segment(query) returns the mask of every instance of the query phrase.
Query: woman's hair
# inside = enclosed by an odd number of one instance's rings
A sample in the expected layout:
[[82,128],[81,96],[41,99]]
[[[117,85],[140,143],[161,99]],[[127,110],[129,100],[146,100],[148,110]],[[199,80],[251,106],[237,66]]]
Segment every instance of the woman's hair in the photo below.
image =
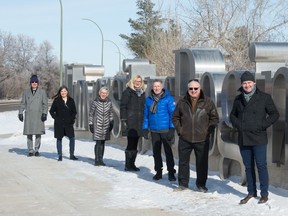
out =
[[100,88],[99,91],[99,95],[100,93],[100,92],[105,91],[107,92],[107,97],[109,95],[109,91],[108,87],[104,86]]
[[66,89],[68,93],[67,96],[68,98],[69,96],[69,91],[67,86],[63,85],[59,88],[59,89],[56,95],[53,96],[52,99],[59,98],[61,97],[61,91],[64,89]]
[[130,88],[135,90],[134,85],[135,80],[140,79],[141,79],[142,83],[141,81],[141,85],[140,88],[145,91],[145,86],[143,78],[139,75],[135,75],[134,77],[130,79],[126,85],[126,87],[130,87]]

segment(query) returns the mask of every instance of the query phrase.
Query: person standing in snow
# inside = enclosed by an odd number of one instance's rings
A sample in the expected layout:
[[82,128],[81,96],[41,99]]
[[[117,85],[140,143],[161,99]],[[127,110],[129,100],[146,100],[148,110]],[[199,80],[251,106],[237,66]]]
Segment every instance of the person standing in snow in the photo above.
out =
[[153,177],[154,180],[162,179],[163,163],[161,153],[162,155],[161,149],[162,143],[164,148],[166,159],[168,174],[168,181],[176,181],[175,175],[176,171],[174,168],[175,163],[171,146],[175,140],[175,131],[174,126],[172,122],[172,115],[176,106],[173,98],[170,94],[167,89],[163,88],[163,84],[161,80],[154,80],[150,96],[146,98],[146,101],[144,109],[143,134],[144,138],[148,140],[148,134],[150,130],[152,140],[154,163],[154,169],[157,173]]
[[88,121],[90,131],[93,135],[93,140],[97,142],[96,143],[94,147],[95,159],[95,166],[105,166],[105,163],[103,162],[103,158],[105,146],[105,142],[106,140],[110,140],[110,133],[113,128],[114,121],[113,118],[113,114],[112,101],[108,98],[109,94],[109,91],[107,87],[103,87],[101,88],[100,88],[98,97],[92,102],[90,106],[89,117],[89,123]]
[[142,127],[144,110],[145,98],[145,87],[143,78],[139,75],[137,75],[133,78],[126,84],[126,89],[123,91],[120,106],[120,114],[121,124],[122,136],[127,136],[127,146],[125,152],[125,171],[139,171],[140,169],[135,166],[135,162],[137,155],[137,148],[139,139],[142,135]]
[[[18,117],[20,121],[24,123],[23,135],[27,135],[27,146],[29,151],[27,156],[30,157],[34,155],[38,158],[40,156],[39,151],[41,144],[41,135],[45,134],[45,127],[44,123],[47,119],[48,105],[48,101],[47,94],[45,90],[39,87],[39,81],[37,75],[32,75],[30,79],[30,88],[25,90],[24,90],[21,101],[20,106]],[[33,135],[35,135],[35,145],[33,150]]]
[[189,166],[191,153],[194,149],[196,160],[196,172],[197,176],[196,181],[196,186],[199,192],[207,192],[208,190],[206,184],[208,173],[209,138],[211,133],[213,133],[219,121],[218,113],[215,105],[213,101],[203,93],[198,79],[193,79],[188,82],[188,90],[185,96],[179,100],[173,114],[172,120],[179,137],[178,147],[179,161],[178,181],[179,187],[174,190],[183,190],[188,189],[190,172],[190,168]]
[[231,124],[238,130],[238,143],[240,151],[245,168],[246,174],[248,195],[240,201],[240,204],[245,204],[252,198],[257,197],[255,166],[255,161],[258,170],[258,174],[260,183],[261,197],[258,203],[260,204],[268,202],[268,192],[269,180],[267,166],[267,144],[268,142],[266,129],[278,120],[279,117],[279,113],[270,95],[261,91],[256,87],[255,78],[249,71],[245,71],[240,77],[241,83],[241,87],[239,88],[240,94],[236,96],[233,105],[230,115]]
[[54,120],[54,136],[57,140],[56,143],[58,155],[58,161],[62,161],[62,139],[65,135],[69,138],[69,142],[70,160],[77,160],[78,158],[74,156],[75,144],[75,136],[74,129],[73,125],[74,125],[77,113],[74,99],[69,96],[69,92],[67,87],[63,85],[59,89],[57,93],[53,98],[54,98],[54,100],[51,107],[49,112]]

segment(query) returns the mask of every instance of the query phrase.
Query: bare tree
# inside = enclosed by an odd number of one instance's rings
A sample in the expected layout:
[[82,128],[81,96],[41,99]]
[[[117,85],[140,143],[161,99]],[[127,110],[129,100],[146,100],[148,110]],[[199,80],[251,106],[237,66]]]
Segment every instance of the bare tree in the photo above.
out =
[[54,82],[57,80],[58,81],[59,80],[58,65],[56,56],[53,53],[53,48],[51,44],[47,41],[45,41],[39,46],[37,54],[35,58],[34,67],[35,73],[39,75],[40,77],[42,87],[45,88],[48,93],[48,97],[54,95],[57,90],[58,86],[58,82]]
[[182,40],[181,29],[179,25],[175,21],[171,19],[167,24],[167,26],[155,33],[153,38],[152,38],[150,42],[151,44],[151,48],[150,53],[146,53],[146,57],[153,63],[157,65],[157,75],[162,76],[173,76],[175,75],[174,70],[175,72],[175,55],[172,51],[178,49],[182,46]]
[[287,15],[288,4],[287,0],[279,0],[277,1],[269,0],[189,0],[187,4],[181,3],[181,11],[179,11],[180,17],[186,28],[186,33],[187,45],[191,47],[215,47],[221,49],[226,56],[228,70],[237,69],[251,68],[252,66],[248,58],[248,51],[249,43],[255,41],[279,41],[285,39],[285,35],[283,30],[287,27]]

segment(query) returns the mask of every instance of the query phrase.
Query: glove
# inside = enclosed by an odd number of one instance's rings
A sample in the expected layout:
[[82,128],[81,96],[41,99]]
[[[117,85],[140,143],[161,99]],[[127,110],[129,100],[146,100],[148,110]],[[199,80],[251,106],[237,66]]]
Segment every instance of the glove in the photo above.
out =
[[175,129],[174,128],[170,128],[168,132],[166,137],[168,141],[170,141],[174,139],[175,135]]
[[148,129],[143,129],[143,135],[144,139],[148,139],[149,137],[148,136],[149,132]]
[[113,128],[114,124],[114,120],[112,120],[109,124],[109,132],[111,132]]
[[94,133],[94,125],[93,124],[89,124],[89,129],[91,133]]
[[47,120],[47,114],[45,114],[43,113],[41,117],[41,121],[43,122]]
[[128,132],[127,131],[127,120],[121,120],[121,126],[122,136],[127,136]]
[[22,123],[23,121],[23,114],[18,114],[18,118]]

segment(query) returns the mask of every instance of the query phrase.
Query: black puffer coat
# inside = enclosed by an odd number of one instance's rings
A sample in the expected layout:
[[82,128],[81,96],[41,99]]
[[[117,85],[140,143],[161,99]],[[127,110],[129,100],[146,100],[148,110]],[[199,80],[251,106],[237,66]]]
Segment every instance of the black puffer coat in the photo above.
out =
[[[243,94],[243,93],[240,94],[235,98],[231,113],[230,114],[230,119],[233,126],[238,129],[239,133],[238,140],[238,144],[241,146],[250,146],[260,144],[267,144],[268,142],[266,129],[279,119],[279,113],[270,95],[261,91],[257,89],[247,104]],[[238,91],[243,92],[242,86]]]
[[120,116],[121,120],[127,120],[127,136],[132,137],[137,137],[142,136],[142,126],[144,115],[145,96],[145,92],[143,90],[141,95],[139,97],[137,94],[135,90],[130,87],[127,87],[123,92],[120,107]]
[[71,97],[68,97],[66,104],[62,98],[55,98],[49,111],[51,115],[54,120],[54,137],[59,139],[63,138],[63,136],[71,137],[75,137],[73,125],[74,125],[76,116],[77,114],[75,102]]

